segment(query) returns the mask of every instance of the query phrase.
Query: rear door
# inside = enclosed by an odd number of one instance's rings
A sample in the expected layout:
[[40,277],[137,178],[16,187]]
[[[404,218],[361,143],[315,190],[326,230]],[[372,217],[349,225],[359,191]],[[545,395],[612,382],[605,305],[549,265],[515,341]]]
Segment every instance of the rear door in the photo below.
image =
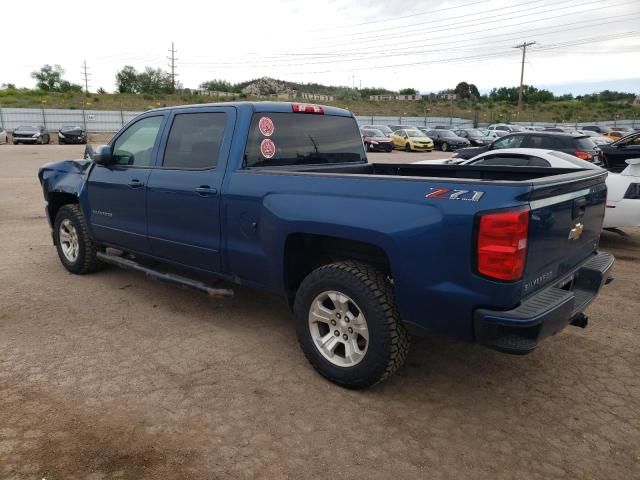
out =
[[167,132],[161,143],[158,161],[149,178],[147,192],[147,214],[149,241],[154,255],[183,265],[209,271],[219,271],[221,252],[220,209],[220,192],[237,111],[232,107],[204,107],[178,110],[172,113],[168,121]]
[[588,180],[572,180],[534,187],[530,202],[531,213],[529,231],[527,262],[523,279],[523,295],[527,295],[566,274],[597,250],[604,217],[607,190],[605,182],[606,171],[597,170]]

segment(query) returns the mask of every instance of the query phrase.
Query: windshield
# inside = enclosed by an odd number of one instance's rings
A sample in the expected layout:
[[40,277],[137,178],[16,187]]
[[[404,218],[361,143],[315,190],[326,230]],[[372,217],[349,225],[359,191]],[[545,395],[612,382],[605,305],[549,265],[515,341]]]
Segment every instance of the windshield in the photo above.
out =
[[38,129],[34,126],[27,126],[23,125],[18,127],[14,130],[35,130]]
[[469,130],[465,130],[469,136],[474,137],[486,136],[486,134],[480,130],[476,129],[473,129]]
[[69,130],[80,130],[83,128],[79,126],[67,125],[66,125],[62,127],[62,129]]
[[445,138],[456,138],[457,136],[455,133],[449,130],[440,130],[441,136]]
[[405,130],[405,131],[409,137],[424,137],[425,135],[424,133],[418,130]]
[[365,136],[372,137],[384,137],[385,135],[379,130],[366,130],[364,133]]
[[245,154],[245,166],[250,167],[323,164],[358,162],[362,163],[366,162],[362,139],[356,121],[351,117],[294,113],[255,113],[253,116]]

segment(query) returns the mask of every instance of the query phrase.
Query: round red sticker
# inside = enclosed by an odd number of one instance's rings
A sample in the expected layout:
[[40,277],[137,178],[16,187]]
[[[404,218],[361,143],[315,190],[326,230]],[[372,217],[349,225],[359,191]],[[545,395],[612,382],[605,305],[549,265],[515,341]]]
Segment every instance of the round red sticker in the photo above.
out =
[[259,129],[262,135],[266,136],[267,137],[271,136],[274,132],[275,128],[272,120],[268,117],[262,117],[259,121]]
[[268,159],[272,158],[275,155],[276,149],[275,143],[270,139],[263,139],[260,146],[261,152],[264,157]]

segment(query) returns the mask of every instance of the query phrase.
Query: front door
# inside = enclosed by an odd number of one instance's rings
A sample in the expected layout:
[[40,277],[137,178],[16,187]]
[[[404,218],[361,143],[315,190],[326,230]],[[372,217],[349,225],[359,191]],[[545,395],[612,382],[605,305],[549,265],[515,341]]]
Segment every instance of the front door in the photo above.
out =
[[230,107],[195,107],[174,112],[169,118],[170,130],[160,147],[160,157],[148,180],[147,199],[147,212],[149,239],[152,251],[155,256],[188,266],[209,271],[220,271],[221,234],[220,229],[220,196],[225,167],[235,120],[235,109]]
[[90,173],[87,185],[89,211],[84,213],[89,215],[93,233],[98,241],[141,253],[147,253],[149,249],[147,234],[146,207],[146,185],[157,151],[159,136],[164,118],[163,114],[144,117],[134,122],[111,142],[113,159],[113,163],[107,166],[95,165]]

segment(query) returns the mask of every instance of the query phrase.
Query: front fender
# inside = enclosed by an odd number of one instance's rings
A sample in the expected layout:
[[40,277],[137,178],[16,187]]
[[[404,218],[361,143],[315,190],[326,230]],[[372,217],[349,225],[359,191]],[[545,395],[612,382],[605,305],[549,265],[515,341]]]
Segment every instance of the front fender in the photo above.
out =
[[49,201],[49,194],[56,192],[70,194],[79,197],[84,187],[85,181],[91,166],[92,162],[85,160],[67,160],[63,161],[50,163],[43,165],[39,170],[38,177],[42,187],[45,200]]

